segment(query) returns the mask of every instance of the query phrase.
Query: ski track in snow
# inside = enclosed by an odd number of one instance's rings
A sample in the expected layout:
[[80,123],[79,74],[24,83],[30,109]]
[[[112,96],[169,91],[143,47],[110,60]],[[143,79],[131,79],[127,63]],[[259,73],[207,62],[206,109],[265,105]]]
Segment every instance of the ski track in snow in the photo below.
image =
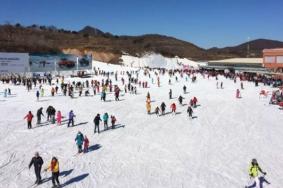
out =
[[[60,95],[55,97],[49,96],[50,86],[44,86],[46,96],[41,98],[37,103],[35,95],[36,88],[29,92],[23,87],[0,84],[0,92],[9,86],[15,96],[6,98],[0,101],[1,108],[0,131],[0,188],[14,188],[31,187],[35,180],[33,167],[29,170],[28,165],[35,151],[39,151],[44,160],[43,168],[47,166],[53,156],[57,156],[60,164],[60,171],[66,174],[59,177],[63,187],[135,188],[165,188],[189,188],[236,188],[243,187],[249,182],[248,171],[249,162],[253,158],[257,158],[262,168],[268,173],[267,178],[272,184],[264,187],[277,188],[283,188],[283,148],[282,144],[283,138],[282,113],[277,106],[269,105],[269,98],[259,98],[258,93],[262,88],[270,91],[274,89],[261,85],[255,88],[253,83],[244,82],[245,89],[240,91],[243,98],[235,99],[235,90],[240,87],[240,82],[235,83],[231,80],[220,77],[224,84],[224,89],[216,89],[216,78],[204,79],[199,74],[196,84],[179,77],[178,83],[172,76],[172,85],[168,85],[168,76],[161,76],[161,88],[151,83],[151,79],[140,74],[141,79],[149,82],[149,88],[142,89],[138,87],[138,95],[126,94],[120,97],[121,101],[115,102],[113,94],[106,95],[111,102],[100,102],[100,95],[72,99]],[[85,123],[68,129],[64,118],[63,126],[46,125],[27,130],[26,121],[22,119],[30,109],[35,116],[37,108],[42,106],[45,112],[48,105],[53,105],[57,110],[61,110],[63,116],[67,117],[67,113],[72,109],[76,115],[74,124]],[[118,125],[125,126],[112,130],[104,131],[99,134],[93,134],[93,119],[97,113],[103,114],[105,112],[116,115]],[[172,102],[177,103],[177,115],[168,114],[158,117],[154,114],[150,115],[146,114],[145,100],[147,91],[151,92],[152,111],[164,101],[167,105],[166,112],[170,111],[169,107]],[[90,139],[90,145],[97,148],[86,154],[75,155],[77,149],[74,140],[78,129]],[[187,104],[194,95],[198,98],[200,106],[193,110],[195,119],[189,119],[186,112],[187,106],[180,106],[177,99],[180,94],[185,98],[183,104]],[[131,68],[102,64],[98,64],[101,69],[122,70]],[[38,187],[52,187],[51,179]],[[42,172],[42,178],[50,178],[50,172]],[[174,99],[169,100],[168,92],[171,87]],[[188,94],[183,94],[182,88],[185,83],[187,87]],[[124,89],[119,81],[120,89]],[[103,131],[103,124],[99,126]],[[154,78],[156,84],[156,77],[151,74]],[[35,118],[32,125],[35,126]],[[45,116],[42,121],[46,121]]]

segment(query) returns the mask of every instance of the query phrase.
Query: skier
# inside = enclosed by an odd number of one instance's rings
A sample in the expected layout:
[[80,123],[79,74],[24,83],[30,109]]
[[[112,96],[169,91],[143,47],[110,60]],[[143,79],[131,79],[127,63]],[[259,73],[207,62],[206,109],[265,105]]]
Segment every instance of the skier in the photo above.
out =
[[88,151],[89,144],[89,140],[88,140],[87,136],[85,136],[84,141],[84,153],[87,153]]
[[54,107],[52,106],[48,106],[47,111],[46,109],[47,117],[47,121],[52,121],[50,122],[55,123],[55,117],[56,111]]
[[38,152],[35,152],[35,156],[32,158],[30,163],[29,164],[29,170],[33,164],[34,168],[35,174],[36,175],[36,179],[35,184],[40,184],[41,182],[41,169],[44,162],[43,161],[41,157],[40,157]]
[[161,114],[164,115],[165,115],[165,112],[166,106],[164,102],[162,102],[161,105]]
[[244,89],[243,82],[241,82],[241,89],[243,90]]
[[44,116],[42,112],[43,108],[42,107],[38,109],[37,114],[37,124],[40,124],[41,122],[41,116],[45,117]]
[[160,110],[161,109],[157,106],[155,109],[155,113],[158,117],[159,116]]
[[186,89],[187,89],[185,85],[184,84],[183,89],[184,94],[186,94]]
[[111,118],[112,129],[115,129],[116,118],[113,114],[110,118]]
[[58,111],[57,114],[57,119],[56,117],[57,125],[61,125],[62,119],[62,115],[60,111]]
[[193,111],[191,106],[188,106],[187,111],[188,114],[191,119],[192,117]]
[[174,103],[172,103],[170,107],[172,111],[172,114],[173,112],[176,116],[176,104]]
[[102,117],[104,124],[104,130],[108,130],[108,121],[109,117],[108,113],[104,113],[103,117]]
[[40,94],[38,90],[37,91],[36,93],[37,101],[39,101],[39,98]]
[[236,98],[241,98],[240,91],[238,88],[236,91]]
[[25,119],[27,119],[28,130],[29,129],[33,128],[32,127],[32,120],[34,116],[33,115],[30,110],[28,113],[24,118]]
[[72,109],[69,113],[69,119],[67,127],[69,127],[72,122],[72,126],[74,126],[74,118],[75,116]]
[[184,98],[180,95],[178,99],[180,105],[182,105],[183,100]]
[[223,83],[222,81],[220,85],[221,89],[223,89]]
[[151,111],[151,106],[150,102],[146,102],[146,106],[147,112],[149,115]]
[[197,107],[197,103],[198,101],[196,97],[194,97],[193,100],[193,107],[196,108]]
[[[266,181],[264,177],[266,174],[266,172],[263,172],[259,165],[258,164],[257,160],[256,159],[252,159],[252,160],[249,170],[249,174],[251,178],[252,180],[253,178],[253,182],[252,185],[246,186],[244,187],[247,188],[260,187],[258,186],[262,187],[262,183],[265,182],[268,184],[270,184],[267,180]],[[263,177],[259,177],[259,172],[263,174],[264,176]]]
[[172,89],[170,89],[169,92],[169,99],[172,99]]
[[78,132],[75,139],[78,149],[78,153],[81,153],[82,151],[82,146],[84,141],[84,137],[82,133],[79,131]]
[[[45,171],[49,170],[49,168],[52,173],[52,182],[53,186],[52,188],[60,187],[59,176],[59,163],[57,158],[56,157],[52,157],[52,159],[49,166],[45,169]],[[56,185],[57,182],[57,187]]]
[[95,125],[94,134],[96,133],[96,129],[98,129],[98,135],[100,133],[99,126],[100,121],[102,121],[100,117],[100,114],[97,114],[93,121]]

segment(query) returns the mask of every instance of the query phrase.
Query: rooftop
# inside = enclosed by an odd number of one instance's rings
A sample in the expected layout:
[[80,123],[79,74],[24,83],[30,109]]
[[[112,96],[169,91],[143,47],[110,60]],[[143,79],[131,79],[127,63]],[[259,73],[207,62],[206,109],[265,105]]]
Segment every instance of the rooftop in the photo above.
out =
[[230,64],[262,64],[263,60],[263,58],[230,58],[232,59],[216,60],[208,61],[208,63],[213,63],[216,64],[214,63],[224,64],[222,63],[227,64],[225,63]]

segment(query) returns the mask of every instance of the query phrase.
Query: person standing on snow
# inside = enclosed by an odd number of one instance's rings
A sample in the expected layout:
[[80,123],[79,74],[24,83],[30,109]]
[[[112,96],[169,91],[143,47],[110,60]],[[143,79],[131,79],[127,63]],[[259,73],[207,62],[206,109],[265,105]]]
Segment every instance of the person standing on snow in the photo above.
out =
[[108,113],[104,113],[103,117],[102,117],[104,124],[104,130],[108,130],[108,121],[109,117]]
[[40,124],[41,122],[41,116],[45,117],[44,116],[42,110],[44,109],[42,107],[38,109],[37,114],[37,124]]
[[183,100],[184,98],[180,95],[178,99],[180,105],[182,105]]
[[72,126],[74,126],[74,118],[75,116],[72,109],[69,113],[69,119],[67,127],[69,127],[72,122]]
[[24,118],[25,119],[27,119],[28,130],[29,129],[33,128],[32,127],[32,120],[34,116],[33,115],[30,110],[28,113]]
[[111,117],[111,121],[112,129],[115,129],[116,117],[113,115],[111,115],[110,119]]
[[62,119],[62,115],[60,111],[57,112],[56,122],[57,120],[57,125],[61,125]]
[[89,145],[89,141],[86,135],[84,138],[84,153],[87,153],[88,151]]
[[78,149],[78,153],[81,153],[82,151],[82,146],[84,141],[84,137],[82,133],[79,131],[78,132],[75,139]]
[[172,89],[170,89],[169,92],[169,99],[172,99]]
[[[52,157],[52,159],[49,166],[45,169],[45,171],[50,170],[52,173],[52,182],[53,186],[52,188],[60,187],[59,176],[59,163],[57,158],[56,157]],[[57,182],[57,186],[56,185]]]
[[160,110],[161,109],[157,106],[155,109],[155,113],[158,117],[159,116]]
[[39,98],[40,94],[38,90],[36,92],[37,101],[39,101]]
[[44,162],[43,161],[41,157],[40,157],[38,152],[35,152],[35,156],[32,158],[30,163],[29,164],[29,170],[33,164],[34,168],[35,174],[36,175],[36,179],[35,184],[40,184],[41,182],[41,169]]
[[100,117],[100,114],[97,114],[93,121],[95,125],[94,134],[96,133],[96,129],[98,129],[98,133],[100,133],[99,126],[100,121],[102,121]]
[[[252,159],[252,160],[249,170],[249,174],[251,178],[252,180],[253,178],[253,183],[251,185],[247,186],[244,187],[247,188],[251,188],[258,187],[262,187],[262,183],[265,182],[268,184],[270,184],[267,180],[266,181],[264,177],[266,174],[266,172],[263,172],[259,165],[258,164],[257,160],[256,159]],[[264,176],[260,177],[259,174],[259,172],[263,174]]]
[[186,94],[186,86],[184,84],[183,89],[184,94]]
[[162,102],[161,107],[161,114],[164,115],[165,115],[165,112],[166,106],[164,102]]
[[173,112],[176,116],[176,104],[174,103],[172,103],[170,107],[172,111],[172,114]]
[[191,106],[188,106],[187,111],[188,114],[190,118],[192,118],[193,110]]

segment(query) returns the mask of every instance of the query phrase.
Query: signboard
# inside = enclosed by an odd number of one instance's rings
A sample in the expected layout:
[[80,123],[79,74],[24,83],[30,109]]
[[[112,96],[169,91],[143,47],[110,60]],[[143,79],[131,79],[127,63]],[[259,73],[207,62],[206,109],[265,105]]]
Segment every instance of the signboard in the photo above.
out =
[[0,73],[21,73],[28,72],[29,70],[29,54],[27,53],[1,53],[0,51]]
[[66,71],[81,70],[92,69],[92,56],[77,56],[69,54],[65,54],[47,55],[46,54],[40,55],[36,54],[32,54],[31,56],[30,54],[30,71],[33,72],[51,72],[56,70],[57,71]]

